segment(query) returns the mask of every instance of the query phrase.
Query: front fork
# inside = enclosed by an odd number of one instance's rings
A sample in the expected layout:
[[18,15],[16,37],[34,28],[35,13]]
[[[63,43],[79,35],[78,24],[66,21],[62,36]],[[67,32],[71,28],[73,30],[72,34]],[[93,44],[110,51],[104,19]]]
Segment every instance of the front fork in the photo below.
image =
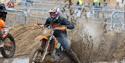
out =
[[[48,53],[53,56],[55,56],[57,46],[58,42],[56,38],[52,35],[52,36],[49,37],[49,40],[42,40],[42,42],[41,46],[43,49],[42,57],[41,61],[43,62],[45,58]],[[55,45],[56,45],[56,46],[55,47]]]
[[45,58],[48,53],[49,47],[50,47],[50,43],[53,38],[53,36],[50,36],[49,40],[47,41],[45,45],[42,46],[45,46],[44,51],[42,55],[42,57],[41,61],[43,62]]
[[47,56],[48,50],[49,43],[47,43],[45,48],[43,54],[41,61],[43,62],[44,61],[46,54]]

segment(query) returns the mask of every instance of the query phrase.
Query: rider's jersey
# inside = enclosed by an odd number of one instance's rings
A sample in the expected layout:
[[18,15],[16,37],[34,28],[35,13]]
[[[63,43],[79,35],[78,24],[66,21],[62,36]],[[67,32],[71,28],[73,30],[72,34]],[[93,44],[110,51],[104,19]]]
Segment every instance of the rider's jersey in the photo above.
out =
[[[47,18],[45,25],[47,27],[49,27],[51,25],[53,28],[56,27],[63,25],[67,27],[67,29],[73,29],[74,27],[75,26],[68,21],[68,20],[63,17],[59,16],[61,17],[56,18],[58,19],[49,18],[51,17]],[[65,31],[59,30],[55,30],[54,33],[55,36],[58,37],[59,37],[61,33],[67,34],[66,29]]]
[[5,27],[5,23],[1,18],[0,21],[0,31]]

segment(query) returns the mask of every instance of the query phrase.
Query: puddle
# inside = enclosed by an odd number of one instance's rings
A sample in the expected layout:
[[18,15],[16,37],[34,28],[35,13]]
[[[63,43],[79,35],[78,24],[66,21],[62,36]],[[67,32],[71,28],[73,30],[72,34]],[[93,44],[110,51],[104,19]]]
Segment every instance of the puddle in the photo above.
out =
[[7,59],[3,58],[0,56],[0,63],[29,63],[29,59],[28,56],[23,56],[11,58]]

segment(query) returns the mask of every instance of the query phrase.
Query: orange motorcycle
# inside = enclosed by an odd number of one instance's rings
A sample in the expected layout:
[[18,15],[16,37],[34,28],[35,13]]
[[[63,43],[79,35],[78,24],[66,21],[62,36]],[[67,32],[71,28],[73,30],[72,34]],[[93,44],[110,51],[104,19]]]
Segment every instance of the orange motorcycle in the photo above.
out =
[[0,39],[1,40],[0,45],[0,51],[3,57],[6,58],[10,58],[14,56],[16,48],[16,46],[14,38],[9,32],[10,28],[3,28],[5,29],[1,30],[1,34]]
[[[35,51],[34,50],[30,57],[29,63],[46,63],[47,62],[46,57],[47,59],[47,56],[53,56],[54,60],[55,60],[54,63],[60,63],[58,60],[62,58],[62,59],[65,57],[62,57],[66,54],[62,51],[64,51],[64,49],[61,44],[60,44],[56,38],[53,34],[54,34],[54,30],[56,30],[50,27],[48,30],[48,28],[44,28],[43,33],[41,36],[39,36],[41,44]],[[53,40],[53,44],[51,43]],[[43,27],[42,25],[41,27]],[[64,28],[63,26],[62,28]],[[51,55],[50,54],[51,52]]]

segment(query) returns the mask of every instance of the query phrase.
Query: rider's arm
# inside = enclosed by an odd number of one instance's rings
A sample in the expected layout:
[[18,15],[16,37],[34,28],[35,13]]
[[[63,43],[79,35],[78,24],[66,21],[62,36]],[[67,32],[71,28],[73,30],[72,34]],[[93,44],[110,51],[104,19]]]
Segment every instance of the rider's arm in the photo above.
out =
[[47,18],[46,22],[45,22],[44,26],[47,27],[50,25],[50,18]]
[[74,24],[70,23],[67,19],[63,19],[62,23],[61,24],[66,26],[68,30],[69,29],[74,29],[75,28]]

